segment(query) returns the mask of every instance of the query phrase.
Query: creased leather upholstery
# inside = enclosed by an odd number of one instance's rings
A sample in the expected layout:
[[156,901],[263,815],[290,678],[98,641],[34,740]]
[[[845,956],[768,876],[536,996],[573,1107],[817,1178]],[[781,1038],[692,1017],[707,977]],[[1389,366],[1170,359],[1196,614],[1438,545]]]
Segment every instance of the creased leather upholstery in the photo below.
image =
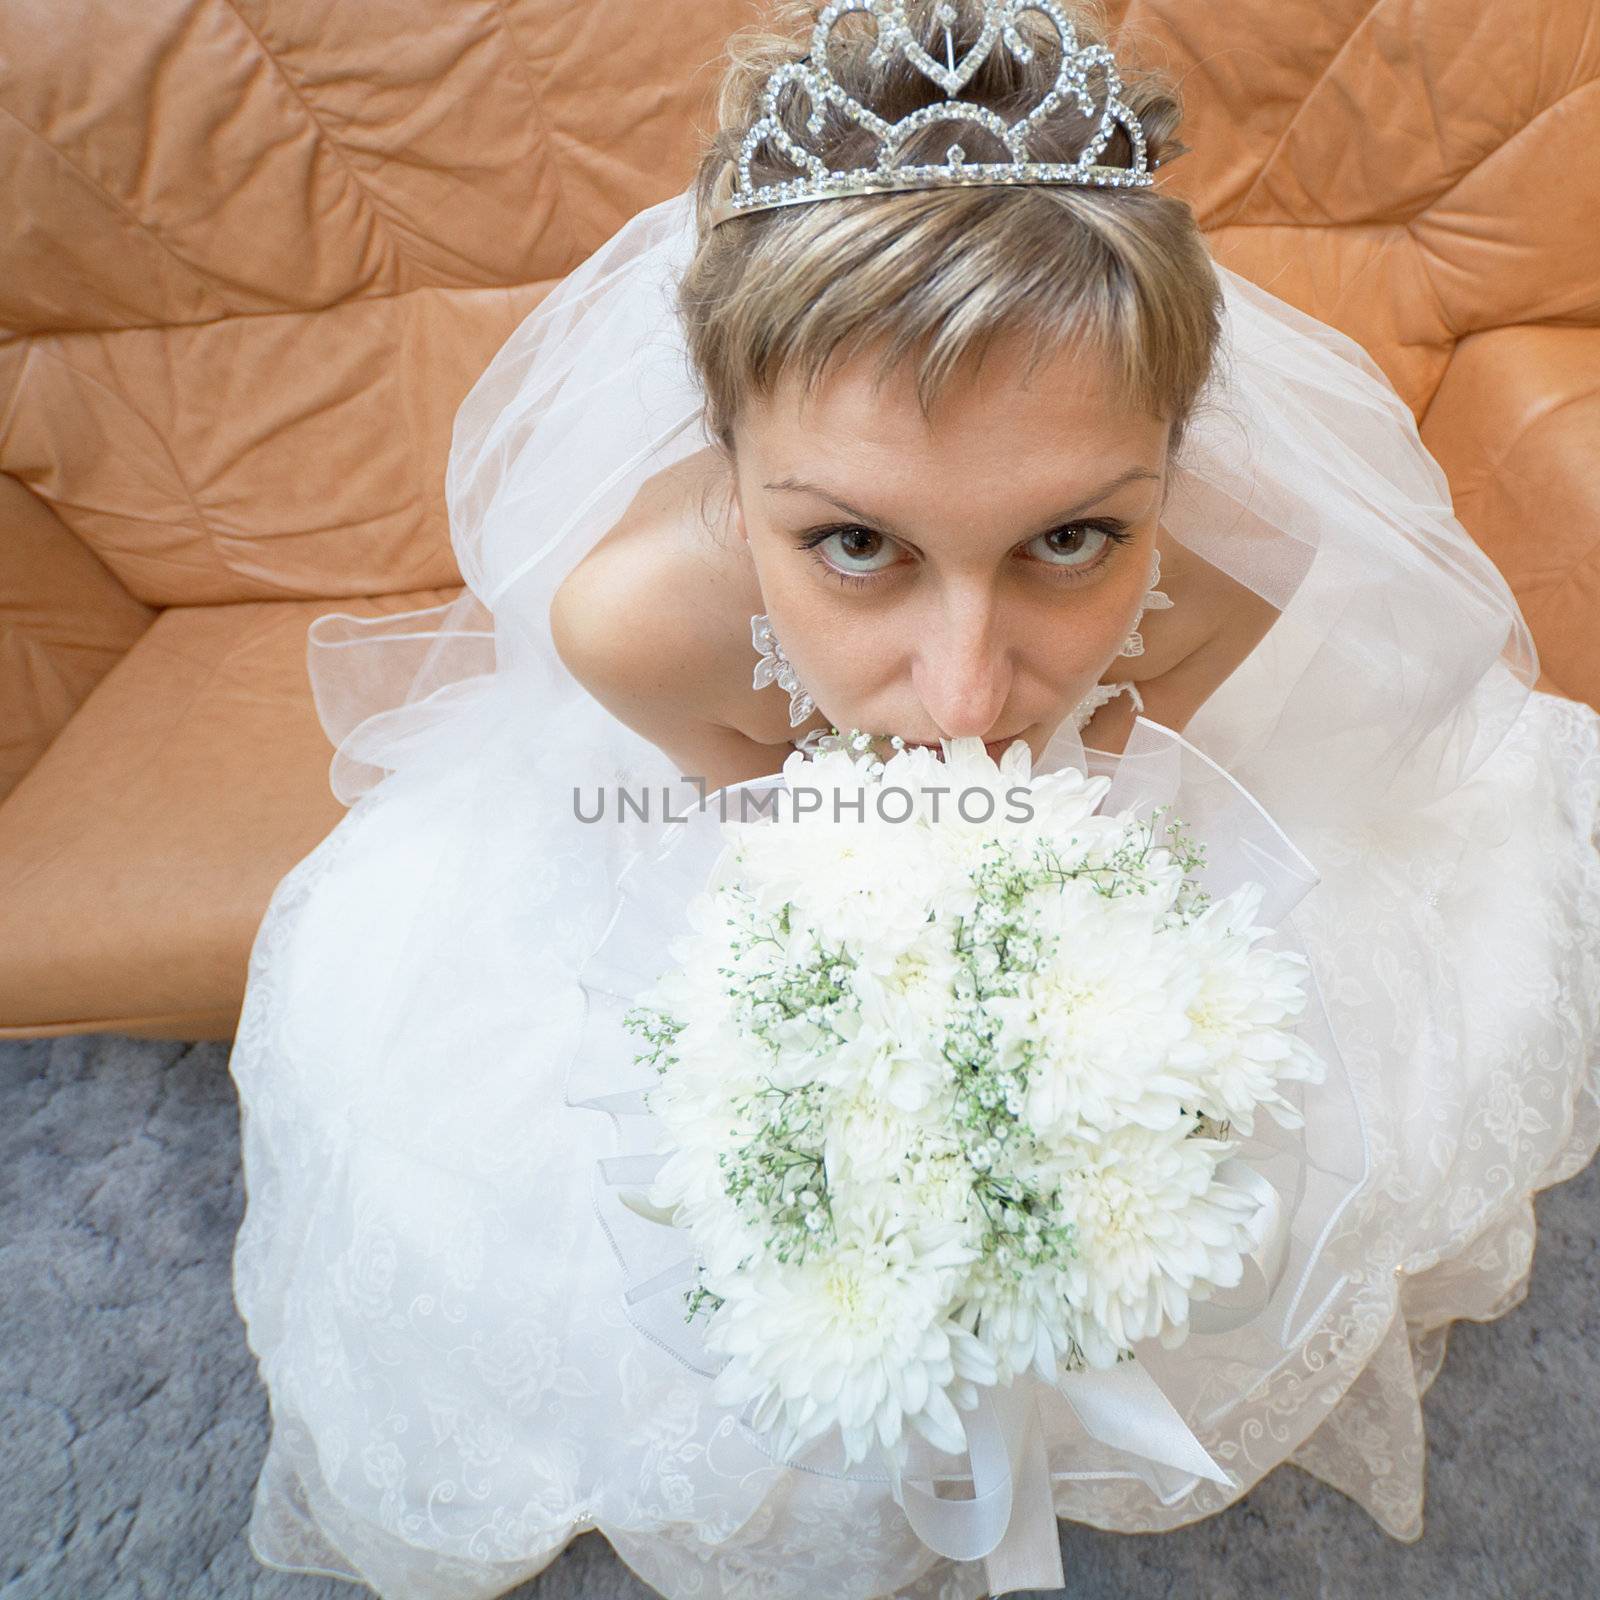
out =
[[[174,1038],[227,1037],[237,1014],[250,940],[275,881],[338,820],[305,674],[305,626],[323,610],[407,610],[458,591],[441,479],[455,406],[494,351],[549,287],[635,212],[688,181],[724,37],[756,13],[749,0],[704,0],[663,10],[631,0],[392,0],[354,5],[333,0],[56,0],[0,6],[0,159],[8,200],[0,269],[0,1037],[105,1030]],[[1600,462],[1600,30],[1577,0],[1159,0],[1107,8],[1127,24],[1119,47],[1181,76],[1191,147],[1168,181],[1194,204],[1219,259],[1361,340],[1411,404],[1458,494],[1458,511],[1522,596],[1549,675],[1543,683],[1599,705]]]

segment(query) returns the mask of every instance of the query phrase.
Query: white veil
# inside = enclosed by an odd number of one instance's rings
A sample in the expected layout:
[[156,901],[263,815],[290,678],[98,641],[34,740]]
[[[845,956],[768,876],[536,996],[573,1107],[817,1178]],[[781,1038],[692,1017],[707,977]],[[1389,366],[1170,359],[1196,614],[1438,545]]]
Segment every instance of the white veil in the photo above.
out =
[[[1425,806],[1469,778],[1518,715],[1539,671],[1533,641],[1507,582],[1456,520],[1445,475],[1423,445],[1409,408],[1358,343],[1214,262],[1225,300],[1220,359],[1183,442],[1164,519],[1170,533],[1282,612],[1260,645],[1192,720],[1185,734],[1255,794],[1293,835],[1297,820],[1348,818],[1368,804]],[[529,734],[571,714],[586,717],[595,733],[594,773],[614,777],[619,762],[642,778],[673,778],[668,760],[595,704],[556,658],[547,621],[550,597],[574,564],[618,518],[646,478],[706,444],[700,392],[672,305],[673,288],[697,244],[690,190],[640,213],[548,295],[494,357],[457,412],[446,484],[453,546],[467,590],[454,603],[370,620],[334,612],[311,624],[308,659],[319,717],[336,748],[331,787],[346,804],[443,741],[469,748],[489,702],[507,697],[528,714],[510,723]]]

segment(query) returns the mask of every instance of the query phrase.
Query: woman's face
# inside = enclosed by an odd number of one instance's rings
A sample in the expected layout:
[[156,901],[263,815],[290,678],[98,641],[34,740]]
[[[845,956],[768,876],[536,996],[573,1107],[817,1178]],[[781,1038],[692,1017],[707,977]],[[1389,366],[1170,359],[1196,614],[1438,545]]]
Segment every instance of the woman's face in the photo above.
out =
[[1147,589],[1167,467],[1168,420],[1111,404],[1109,373],[1097,357],[1066,351],[1041,364],[1024,386],[1021,344],[1009,334],[953,380],[926,421],[918,407],[909,370],[874,391],[869,361],[838,365],[807,401],[787,379],[769,398],[751,404],[734,429],[736,516],[750,550],[771,624],[798,676],[830,722],[936,746],[940,737],[980,736],[997,756],[1014,737],[1026,737],[1036,757],[1117,654],[1134,625]]

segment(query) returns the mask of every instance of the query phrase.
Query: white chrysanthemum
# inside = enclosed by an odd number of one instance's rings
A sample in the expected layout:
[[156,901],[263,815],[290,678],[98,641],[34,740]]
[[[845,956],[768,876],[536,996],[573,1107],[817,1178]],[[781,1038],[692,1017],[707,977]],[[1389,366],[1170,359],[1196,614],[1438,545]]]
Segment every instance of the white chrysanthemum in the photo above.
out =
[[1012,860],[1015,853],[1014,826],[959,823],[942,823],[926,829],[925,838],[930,873],[948,885],[941,898],[943,911],[949,916],[970,916],[978,896],[975,875],[1000,861]]
[[909,1114],[862,1080],[829,1096],[825,1113],[825,1169],[830,1189],[850,1185],[864,1186],[898,1179],[906,1172],[926,1129],[922,1119]]
[[867,1214],[852,1234],[796,1263],[759,1262],[710,1286],[725,1297],[706,1333],[708,1347],[731,1358],[716,1379],[712,1398],[731,1407],[756,1401],[752,1424],[759,1432],[774,1428],[780,1457],[838,1425],[849,1462],[861,1461],[876,1442],[905,1462],[904,1422],[909,1421],[938,1448],[954,1453],[966,1448],[965,1432],[951,1395],[966,1385],[993,1383],[995,1366],[983,1347],[948,1315],[971,1254],[953,1228],[883,1234],[886,1217]]
[[1000,1023],[999,1056],[1007,1065],[1034,1054],[1022,1111],[1029,1126],[1045,1140],[1074,1136],[1082,1125],[1105,1130],[1129,1119],[1160,1130],[1179,1119],[1190,1083],[1166,1067],[1170,1051],[1189,1029],[1184,1003],[1188,991],[1171,942],[1154,937],[1147,923],[1105,913],[1089,902],[1080,902],[1081,915],[1050,918],[1049,935],[1055,942],[1047,962],[1021,983],[1018,995],[987,998],[983,1008]]
[[1064,1268],[1065,1290],[1074,1310],[1073,1329],[1091,1366],[1110,1366],[1119,1351],[1189,1317],[1189,1290],[1198,1283],[1226,1288],[1239,1283],[1250,1240],[1246,1229],[1257,1201],[1215,1178],[1216,1167],[1229,1148],[1224,1142],[1126,1125],[1078,1148],[1061,1170],[1062,1217],[1075,1227],[1075,1254]]
[[886,763],[881,783],[906,789],[914,797],[916,825],[924,836],[922,845],[927,857],[927,871],[963,895],[960,911],[970,909],[970,875],[1004,851],[1021,836],[1030,807],[1017,805],[1017,791],[1030,791],[1029,756],[1025,742],[1016,742],[998,764],[975,737],[948,742],[949,757],[941,760],[922,748],[899,753]]
[[996,763],[976,737],[946,741],[948,755],[944,761],[922,748],[903,752],[887,761],[880,782],[906,788],[918,796],[918,817],[929,830],[929,854],[943,865],[969,870],[994,855],[994,844],[1013,851],[1045,832],[1064,843],[1080,825],[1096,835],[1117,832],[1119,825],[1093,815],[1112,781],[1107,777],[1092,777],[1071,766],[1043,776],[1031,775],[1031,755],[1025,741],[1015,740]]
[[984,1223],[982,1209],[973,1195],[973,1169],[954,1140],[943,1140],[926,1133],[919,1146],[907,1160],[904,1179],[914,1190],[922,1214],[933,1222],[956,1225],[970,1244],[975,1244],[982,1234]]
[[764,1248],[764,1237],[727,1197],[724,1186],[725,1178],[718,1160],[719,1152],[742,1141],[742,1133],[729,1129],[724,1140],[707,1139],[674,1147],[646,1192],[647,1203],[692,1233],[696,1253],[712,1272],[731,1272],[745,1256]]
[[902,1141],[896,1150],[885,1141],[878,1146],[878,1162],[870,1166],[862,1158],[862,1147],[836,1139],[837,1125],[830,1125],[830,1142],[826,1165],[834,1214],[848,1230],[859,1230],[867,1216],[892,1219],[892,1230],[955,1228],[957,1236],[976,1253],[986,1232],[987,1220],[973,1193],[973,1171],[960,1145],[937,1124],[917,1119],[901,1119],[896,1126]]
[[[950,770],[938,751],[917,747],[906,747],[894,753],[880,763],[866,762],[860,769],[866,782],[883,787],[901,787],[912,793],[918,800],[918,815],[923,815],[927,805],[926,791],[931,787],[947,786]],[[982,752],[981,742],[973,740]]]
[[1245,1137],[1253,1134],[1255,1110],[1264,1109],[1285,1129],[1303,1126],[1303,1115],[1279,1091],[1279,1084],[1290,1080],[1322,1081],[1326,1064],[1305,1040],[1289,1030],[1304,1008],[1306,957],[1296,952],[1252,948],[1271,931],[1253,924],[1262,897],[1262,885],[1251,882],[1210,907],[1185,930],[1185,964],[1194,971],[1194,991],[1187,1005],[1190,1033],[1174,1050],[1172,1065],[1197,1083],[1199,1109],[1216,1118],[1230,1121]]
[[934,1082],[937,1097],[909,1110],[873,1084],[869,1075],[859,1075],[849,1085],[834,1089],[823,1103],[825,1162],[829,1187],[868,1187],[879,1182],[905,1182],[930,1150],[944,1146],[944,1125],[947,1113],[947,1084]]
[[[681,1019],[731,1016],[744,979],[783,963],[803,964],[815,947],[809,930],[802,926],[786,937],[780,934],[775,917],[756,913],[748,896],[731,887],[694,896],[685,910],[692,932],[676,936],[667,948],[676,965],[661,974],[642,998]],[[758,943],[751,938],[758,929],[762,936]]]
[[913,828],[871,820],[863,822],[812,817],[804,821],[738,825],[742,832],[736,859],[740,879],[762,911],[775,913],[792,904],[806,927],[825,931],[828,939],[864,943],[875,937],[906,943],[927,919],[926,853]]
[[766,1069],[761,1056],[732,1018],[700,1010],[689,1010],[689,1021],[666,1049],[676,1060],[665,1076],[649,1087],[653,1109],[671,1124],[692,1126],[697,1119],[730,1105],[737,1098],[755,1091],[765,1081]]
[[976,1315],[978,1337],[995,1359],[998,1383],[1010,1383],[1020,1374],[1031,1369],[1049,1384],[1057,1382],[1060,1360],[1072,1350],[1076,1322],[1068,1316],[1060,1274],[1053,1264],[1030,1270],[1011,1257],[980,1260],[968,1271],[968,1316]]
[[1104,775],[1091,776],[1069,765],[1052,773],[1035,776],[1031,781],[1029,803],[1032,816],[1025,826],[1031,838],[1047,837],[1066,846],[1075,835],[1081,843],[1110,839],[1122,831],[1123,824],[1114,817],[1096,815],[1096,811],[1111,786],[1111,778]]
[[858,994],[864,995],[874,986],[905,1000],[916,1012],[930,1037],[943,1029],[945,1018],[953,1002],[953,986],[961,967],[952,942],[953,920],[926,921],[912,940],[900,946],[874,940],[860,948],[851,980]]
[[712,1281],[722,1281],[741,1270],[741,1265],[760,1256],[766,1248],[766,1225],[747,1215],[720,1194],[698,1201],[673,1201],[671,1176],[665,1167],[655,1182],[646,1192],[646,1200],[660,1214],[672,1216],[678,1226],[689,1230],[694,1242],[694,1252]]
[[801,1014],[771,1022],[766,1031],[773,1042],[774,1055],[763,1059],[759,1045],[751,1041],[746,1047],[750,1061],[759,1063],[761,1072],[776,1087],[782,1089],[794,1088],[822,1077],[817,1063],[831,1060],[835,1047],[835,1037],[831,1024]]
[[921,1112],[930,1106],[950,1084],[952,1070],[940,1051],[940,1035],[927,1029],[925,1021],[908,998],[867,983],[856,1008],[842,1010],[833,1022],[841,1042],[813,1063],[814,1076],[849,1093],[861,1093],[881,1099],[902,1112]]

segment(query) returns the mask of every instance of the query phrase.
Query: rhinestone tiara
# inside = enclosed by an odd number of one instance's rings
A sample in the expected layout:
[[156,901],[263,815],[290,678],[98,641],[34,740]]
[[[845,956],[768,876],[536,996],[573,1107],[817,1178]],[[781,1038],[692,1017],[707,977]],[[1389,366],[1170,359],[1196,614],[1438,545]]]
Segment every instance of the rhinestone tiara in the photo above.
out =
[[[765,209],[851,195],[950,186],[1014,184],[1069,184],[1112,187],[1149,187],[1154,181],[1141,124],[1120,98],[1121,82],[1112,53],[1103,44],[1079,47],[1074,25],[1055,0],[986,0],[980,35],[959,62],[955,57],[951,27],[958,15],[948,1],[935,7],[934,21],[945,28],[945,62],[941,64],[921,46],[909,27],[904,0],[832,0],[817,16],[807,57],[774,68],[762,89],[761,115],[744,136],[738,155],[722,169],[712,199],[709,226]],[[839,18],[857,11],[876,19],[878,35],[869,59],[877,67],[897,51],[948,96],[889,123],[861,104],[834,80],[828,68],[829,39]],[[1055,83],[1031,111],[1010,125],[989,107],[956,98],[1000,42],[1021,62],[1035,55],[1015,23],[1025,10],[1040,13],[1055,27],[1063,50]],[[800,85],[809,100],[808,132],[819,135],[829,103],[880,141],[874,165],[838,171],[789,135],[777,112],[778,93],[789,83]],[[1012,159],[1002,162],[969,162],[960,142],[949,145],[945,164],[901,165],[900,154],[907,139],[920,128],[938,122],[971,122],[1002,142]],[[1096,132],[1072,164],[1028,160],[1028,138],[1040,122],[1070,97],[1088,118],[1100,113]],[[750,164],[763,141],[769,142],[807,175],[753,188]],[[1102,166],[1096,161],[1120,123],[1132,144],[1133,164],[1127,167]],[[1103,67],[1106,101],[1098,109],[1087,82],[1090,67]]]

